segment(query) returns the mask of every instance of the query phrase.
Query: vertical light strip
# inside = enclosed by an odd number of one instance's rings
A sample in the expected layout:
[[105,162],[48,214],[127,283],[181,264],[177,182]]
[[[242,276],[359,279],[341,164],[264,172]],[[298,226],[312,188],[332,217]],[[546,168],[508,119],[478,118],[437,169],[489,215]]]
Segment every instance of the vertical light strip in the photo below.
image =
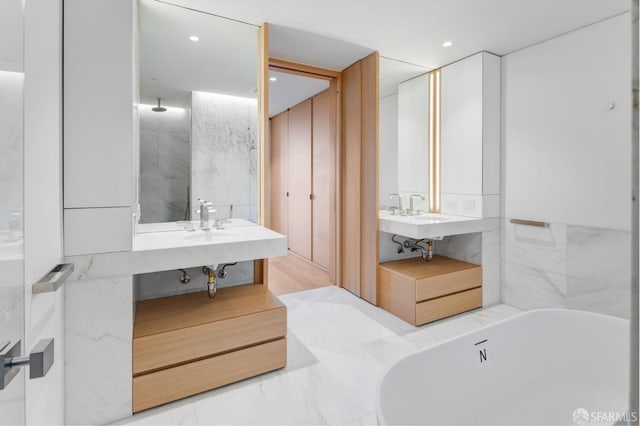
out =
[[434,108],[434,122],[435,126],[434,133],[434,159],[433,161],[435,166],[432,173],[434,200],[434,207],[432,211],[434,213],[440,213],[441,209],[440,179],[441,175],[440,171],[441,161],[441,69],[439,69],[434,71],[435,77],[435,85]]
[[435,138],[434,132],[435,126],[435,121],[433,112],[434,110],[435,77],[433,71],[429,75],[428,112],[428,154],[429,176],[428,196],[429,198],[429,212],[433,212],[435,207],[433,184],[433,171],[435,168],[434,160],[435,156],[434,150],[435,146],[434,142]]
[[440,126],[441,122],[440,109],[441,100],[440,81],[441,69],[433,70],[429,75],[429,120],[429,139],[428,143],[429,149],[429,211],[432,213],[440,213],[440,169],[441,147],[441,135]]

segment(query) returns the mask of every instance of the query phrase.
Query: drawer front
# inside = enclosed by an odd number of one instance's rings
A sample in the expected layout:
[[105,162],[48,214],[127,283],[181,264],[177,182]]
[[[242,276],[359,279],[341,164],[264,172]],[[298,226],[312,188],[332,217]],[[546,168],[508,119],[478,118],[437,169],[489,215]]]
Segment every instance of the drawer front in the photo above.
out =
[[482,285],[482,266],[475,267],[445,274],[416,280],[416,301],[418,302],[478,287]]
[[416,304],[416,325],[420,325],[477,308],[482,307],[482,288],[480,287],[458,293],[429,300]]
[[133,378],[133,413],[143,410],[209,390],[270,371],[284,367],[286,363],[286,341],[285,338],[262,344],[155,372],[139,376]]
[[134,376],[155,370],[210,356],[286,336],[286,307],[279,308],[186,328],[133,339],[133,372]]
[[408,278],[382,267],[378,267],[378,301],[380,307],[392,313],[402,319],[412,324],[415,322],[415,280]]

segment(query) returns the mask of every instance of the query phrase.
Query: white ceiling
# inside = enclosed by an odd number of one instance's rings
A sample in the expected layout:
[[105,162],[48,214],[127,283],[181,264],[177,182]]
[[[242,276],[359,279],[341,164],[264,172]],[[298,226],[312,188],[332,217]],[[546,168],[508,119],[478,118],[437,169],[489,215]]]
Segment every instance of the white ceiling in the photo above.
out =
[[[395,93],[397,83],[483,50],[502,55],[627,11],[630,0],[326,0],[320,1],[307,0],[140,0],[141,46],[141,90],[143,103],[154,103],[156,97],[161,96],[167,105],[183,106],[189,103],[188,93],[193,90],[223,93],[246,97],[255,97],[257,45],[257,27],[264,22],[270,22],[270,56],[339,71],[377,49],[381,55],[380,97]],[[285,76],[277,92],[272,89],[274,106],[269,111],[283,110],[320,91],[312,80],[308,86],[301,81]],[[183,8],[190,8],[245,22],[245,24]],[[195,44],[187,38],[196,32],[201,40]],[[450,39],[454,45],[444,49],[442,42]],[[292,90],[283,90],[288,83]]]
[[[264,22],[334,38],[372,50],[378,50],[381,55],[431,68],[439,67],[483,50],[502,55],[629,10],[629,0],[322,0],[170,0],[174,2],[258,25]],[[287,39],[291,52],[304,52],[305,45],[297,38]],[[444,40],[453,40],[453,47],[442,48]],[[313,46],[307,46],[308,54],[313,54]],[[278,45],[278,50],[286,48]]]
[[[140,62],[141,104],[155,104],[157,97],[161,97],[165,106],[190,107],[190,91],[201,91],[219,93],[243,97],[256,97],[255,91],[257,75],[257,27],[220,18],[151,0],[140,0],[139,20],[140,24]],[[197,43],[188,39],[192,35],[197,35],[200,39]]]
[[270,70],[269,75],[270,78],[276,78],[276,81],[270,81],[269,88],[269,117],[272,117],[301,102],[325,90],[329,87],[329,82],[325,80],[300,76],[293,74]]

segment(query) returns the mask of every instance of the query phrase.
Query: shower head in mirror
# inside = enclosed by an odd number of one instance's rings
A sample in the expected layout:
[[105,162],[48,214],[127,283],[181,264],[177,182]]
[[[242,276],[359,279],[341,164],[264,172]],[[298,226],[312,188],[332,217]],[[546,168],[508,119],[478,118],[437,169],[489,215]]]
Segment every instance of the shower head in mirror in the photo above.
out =
[[157,98],[157,107],[153,107],[152,110],[152,111],[157,112],[163,112],[167,111],[167,108],[161,106],[161,98]]

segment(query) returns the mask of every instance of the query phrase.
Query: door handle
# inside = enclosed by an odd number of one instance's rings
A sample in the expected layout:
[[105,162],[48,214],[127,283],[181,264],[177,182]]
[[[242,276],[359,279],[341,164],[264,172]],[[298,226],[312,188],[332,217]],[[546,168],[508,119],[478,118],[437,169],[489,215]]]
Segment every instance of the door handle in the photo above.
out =
[[20,356],[21,341],[19,340],[11,346],[11,341],[4,341],[0,344],[0,348],[4,345],[0,352],[0,366],[4,369],[0,376],[0,390],[4,389],[18,373],[20,368],[29,364],[30,379],[38,378],[45,376],[50,369],[54,362],[54,339],[43,339],[37,343],[29,355],[25,356]]
[[32,294],[44,293],[57,291],[58,288],[64,283],[74,270],[74,263],[68,263],[66,264],[60,264],[53,268],[47,275],[37,282],[32,285]]

